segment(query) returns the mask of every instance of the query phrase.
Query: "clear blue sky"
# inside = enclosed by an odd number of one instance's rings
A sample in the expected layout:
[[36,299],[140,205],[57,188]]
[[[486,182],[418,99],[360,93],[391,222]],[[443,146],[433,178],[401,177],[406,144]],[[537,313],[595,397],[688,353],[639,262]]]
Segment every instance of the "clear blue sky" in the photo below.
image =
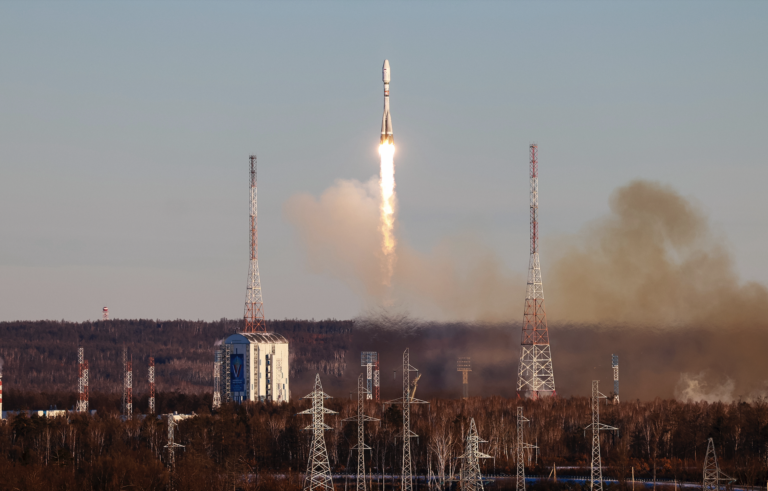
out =
[[398,151],[396,159],[401,236],[422,252],[456,231],[469,230],[496,251],[510,271],[524,273],[527,267],[527,144],[540,144],[542,241],[576,231],[606,212],[611,191],[635,178],[661,180],[697,202],[732,249],[742,278],[768,283],[768,55],[768,2],[138,2],[119,2],[1,2],[0,11],[0,320],[51,318],[81,320],[97,318],[104,304],[118,317],[217,319],[242,316],[248,263],[248,154],[258,153],[260,264],[267,318],[353,317],[365,307],[359,294],[334,277],[310,272],[299,236],[283,214],[284,202],[297,193],[320,194],[339,178],[365,180],[378,173],[377,147],[382,105],[381,64],[385,57],[392,63],[392,113]]

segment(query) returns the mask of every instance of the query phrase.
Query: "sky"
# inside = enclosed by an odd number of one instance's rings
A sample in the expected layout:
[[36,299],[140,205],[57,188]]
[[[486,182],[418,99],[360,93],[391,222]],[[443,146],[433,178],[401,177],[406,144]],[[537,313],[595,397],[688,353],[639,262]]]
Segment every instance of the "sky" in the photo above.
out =
[[[310,267],[305,244],[284,209],[295,195],[319,196],[341,179],[365,182],[378,174],[378,144],[382,107],[381,64],[386,57],[392,65],[391,108],[395,136],[399,240],[426,254],[441,242],[469,234],[502,258],[503,268],[524,277],[528,264],[528,144],[539,144],[542,265],[546,289],[547,248],[581,230],[608,212],[611,193],[635,179],[659,181],[697,204],[730,251],[741,279],[768,284],[768,192],[768,56],[767,2],[235,2],[34,2],[0,2],[0,319],[99,319],[103,305],[117,318],[210,319],[242,317],[248,266],[248,155],[258,155],[259,208],[259,260],[266,318],[353,318],[371,308],[363,293],[335,275]],[[424,306],[424,315],[446,320],[450,315]]]

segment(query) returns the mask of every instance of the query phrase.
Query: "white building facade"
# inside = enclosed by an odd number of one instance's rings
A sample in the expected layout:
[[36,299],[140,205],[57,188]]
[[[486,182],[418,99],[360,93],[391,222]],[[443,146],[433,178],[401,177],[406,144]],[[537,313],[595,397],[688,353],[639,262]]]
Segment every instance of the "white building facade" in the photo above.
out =
[[219,355],[221,362],[222,372],[221,376],[222,402],[265,401],[286,402],[290,400],[289,369],[289,343],[285,337],[276,333],[238,333],[225,338],[219,346]]

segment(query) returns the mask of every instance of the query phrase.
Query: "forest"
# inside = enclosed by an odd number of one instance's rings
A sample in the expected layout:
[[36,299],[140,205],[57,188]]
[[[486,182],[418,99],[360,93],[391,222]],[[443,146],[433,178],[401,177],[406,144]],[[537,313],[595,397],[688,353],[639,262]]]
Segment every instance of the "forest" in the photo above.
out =
[[[276,404],[266,403],[226,404],[212,414],[209,396],[187,396],[181,401],[162,394],[159,411],[194,408],[196,416],[179,422],[175,430],[175,442],[184,446],[176,451],[176,464],[172,472],[168,469],[167,419],[150,416],[123,420],[116,409],[104,409],[93,416],[71,413],[65,418],[13,417],[0,426],[0,474],[3,478],[3,489],[110,490],[135,489],[170,490],[170,478],[176,490],[301,490],[311,433],[304,431],[311,417],[297,414],[309,406],[309,400],[296,399],[289,403]],[[520,404],[530,422],[524,430],[524,440],[540,448],[528,452],[525,463],[527,475],[549,476],[556,465],[559,482],[547,479],[536,482],[531,489],[584,489],[581,484],[567,483],[566,476],[588,476],[591,439],[584,429],[591,421],[590,400],[584,397],[556,398],[527,401],[497,397],[465,399],[433,399],[412,408],[414,473],[422,476],[417,489],[456,489],[452,478],[458,473],[469,423],[473,419],[484,442],[480,449],[493,458],[481,461],[484,475],[495,476],[486,489],[514,489],[514,481],[504,477],[515,473],[516,409]],[[721,469],[741,485],[763,486],[766,481],[766,450],[768,446],[768,404],[764,401],[724,403],[686,403],[658,399],[648,402],[602,403],[600,420],[620,430],[602,435],[603,476],[619,481],[610,487],[631,490],[630,476],[669,486],[671,481],[700,482],[708,437],[715,441]],[[372,448],[365,456],[372,490],[398,489],[391,476],[400,474],[402,413],[400,406],[367,402],[365,412],[381,420],[365,424],[366,443]],[[352,489],[354,483],[356,423],[343,421],[357,413],[356,400],[330,398],[325,405],[338,413],[324,418],[330,429],[324,433],[336,489]],[[119,396],[104,395],[103,407],[118,406]]]

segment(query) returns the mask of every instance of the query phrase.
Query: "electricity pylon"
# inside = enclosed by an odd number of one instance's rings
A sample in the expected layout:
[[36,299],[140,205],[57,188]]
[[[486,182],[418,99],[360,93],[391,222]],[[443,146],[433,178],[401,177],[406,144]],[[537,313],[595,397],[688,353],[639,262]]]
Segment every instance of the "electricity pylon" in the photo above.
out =
[[592,384],[591,406],[592,412],[592,424],[585,427],[585,431],[590,428],[592,429],[592,453],[591,470],[590,489],[593,491],[602,491],[602,475],[600,449],[600,439],[599,434],[600,430],[618,431],[618,428],[600,423],[599,418],[599,400],[607,397],[599,392],[598,387],[599,381],[593,379]]
[[726,485],[736,480],[720,472],[719,466],[717,461],[713,439],[709,437],[708,442],[707,452],[704,463],[702,491],[719,491],[721,487],[720,481],[726,481]]
[[516,486],[516,491],[525,491],[526,487],[525,482],[525,468],[524,464],[525,458],[525,450],[535,449],[539,448],[535,445],[525,443],[524,438],[524,423],[531,421],[523,416],[523,407],[518,406],[517,411],[517,434],[516,451],[517,463]]
[[168,430],[168,441],[165,446],[168,450],[168,459],[167,463],[170,475],[169,478],[169,490],[173,491],[175,486],[173,477],[175,472],[175,448],[184,448],[184,446],[176,443],[175,444],[174,429],[177,425],[172,414],[167,414]]
[[367,421],[378,421],[378,419],[368,416],[364,414],[364,400],[371,397],[370,391],[364,385],[363,380],[363,374],[360,374],[358,380],[358,412],[356,417],[345,419],[345,421],[357,421],[357,432],[358,438],[357,445],[351,448],[358,451],[356,491],[366,491],[365,477],[366,477],[364,461],[364,451],[372,449],[364,443],[364,423]]
[[312,415],[312,424],[304,429],[312,431],[312,439],[310,447],[310,452],[303,490],[308,491],[321,490],[334,491],[328,456],[324,436],[324,431],[332,428],[324,423],[324,414],[336,414],[336,412],[324,407],[324,400],[332,397],[323,392],[319,374],[317,374],[313,391],[303,398],[312,400],[312,406],[308,409],[299,413]]
[[465,450],[464,454],[458,458],[463,459],[460,475],[460,487],[461,491],[483,491],[483,484],[491,481],[483,478],[480,469],[479,460],[493,457],[479,451],[479,443],[488,443],[480,438],[476,429],[474,418],[472,417],[469,431],[466,439]]
[[401,478],[401,486],[402,491],[413,491],[412,459],[410,439],[418,436],[412,431],[410,422],[411,404],[426,403],[426,401],[420,400],[414,398],[410,389],[410,372],[418,370],[410,365],[409,358],[409,350],[407,347],[403,354],[403,367],[402,382],[403,394],[402,398],[386,402],[389,404],[402,404],[403,408],[403,452]]

